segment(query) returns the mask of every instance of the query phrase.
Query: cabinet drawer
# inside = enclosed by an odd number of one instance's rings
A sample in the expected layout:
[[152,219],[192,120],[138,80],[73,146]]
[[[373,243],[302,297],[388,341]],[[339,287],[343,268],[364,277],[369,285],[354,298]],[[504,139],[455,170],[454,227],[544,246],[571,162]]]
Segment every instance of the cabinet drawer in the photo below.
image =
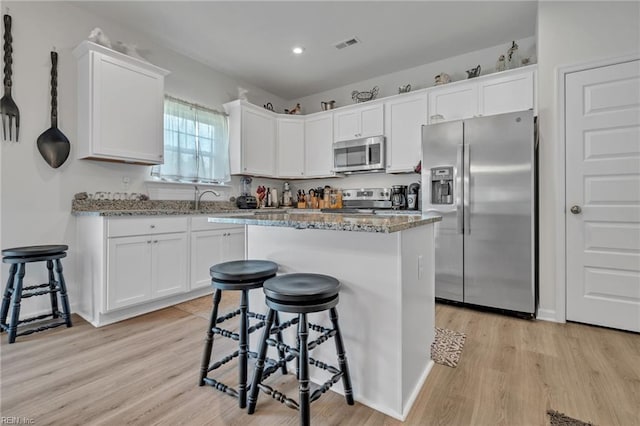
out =
[[155,234],[177,232],[187,232],[187,217],[144,217],[142,218],[110,218],[108,222],[108,229],[107,233],[108,237],[115,237],[137,235]]
[[208,216],[193,216],[191,219],[191,230],[194,231],[208,230],[229,229],[243,229],[244,225],[231,224],[221,223],[208,223]]

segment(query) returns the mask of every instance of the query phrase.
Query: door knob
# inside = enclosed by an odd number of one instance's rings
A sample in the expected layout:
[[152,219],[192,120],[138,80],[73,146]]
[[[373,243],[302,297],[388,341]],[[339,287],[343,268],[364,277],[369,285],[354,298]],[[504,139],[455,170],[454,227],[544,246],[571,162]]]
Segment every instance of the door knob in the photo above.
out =
[[575,205],[571,207],[570,211],[574,214],[580,214],[582,210],[580,206]]

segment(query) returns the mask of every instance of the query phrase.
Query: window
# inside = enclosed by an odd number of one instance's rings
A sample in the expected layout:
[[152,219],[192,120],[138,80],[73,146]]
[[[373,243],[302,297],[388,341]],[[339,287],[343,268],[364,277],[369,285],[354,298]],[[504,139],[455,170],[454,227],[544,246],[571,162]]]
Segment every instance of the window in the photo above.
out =
[[228,121],[226,114],[209,109],[167,96],[164,102],[164,164],[152,167],[151,175],[166,180],[187,182],[222,183],[230,181]]

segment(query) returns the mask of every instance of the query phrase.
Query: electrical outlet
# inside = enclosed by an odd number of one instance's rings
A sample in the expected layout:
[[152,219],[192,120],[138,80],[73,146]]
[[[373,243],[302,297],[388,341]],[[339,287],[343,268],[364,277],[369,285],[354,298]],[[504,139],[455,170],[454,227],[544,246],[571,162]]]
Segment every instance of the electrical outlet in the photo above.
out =
[[124,191],[129,189],[130,181],[130,177],[128,176],[123,176],[122,179],[122,183]]

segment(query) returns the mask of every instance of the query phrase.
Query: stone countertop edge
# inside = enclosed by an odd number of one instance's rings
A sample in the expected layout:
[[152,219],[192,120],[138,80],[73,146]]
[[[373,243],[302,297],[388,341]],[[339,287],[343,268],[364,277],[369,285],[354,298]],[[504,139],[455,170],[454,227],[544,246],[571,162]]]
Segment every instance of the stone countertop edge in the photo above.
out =
[[71,213],[76,216],[93,216],[116,217],[145,216],[164,216],[187,215],[205,215],[215,213],[230,213],[247,212],[237,208],[234,203],[226,201],[202,202],[199,210],[193,210],[193,201],[179,200],[152,200],[140,201],[118,200],[73,200],[72,203]]
[[217,216],[216,213],[210,213],[208,221],[214,223],[225,223],[249,225],[284,227],[299,229],[333,230],[355,232],[390,233],[401,231],[441,221],[442,217],[435,214],[382,216],[357,215],[353,216],[330,213],[311,214],[312,218],[290,217],[280,218],[236,216]]

